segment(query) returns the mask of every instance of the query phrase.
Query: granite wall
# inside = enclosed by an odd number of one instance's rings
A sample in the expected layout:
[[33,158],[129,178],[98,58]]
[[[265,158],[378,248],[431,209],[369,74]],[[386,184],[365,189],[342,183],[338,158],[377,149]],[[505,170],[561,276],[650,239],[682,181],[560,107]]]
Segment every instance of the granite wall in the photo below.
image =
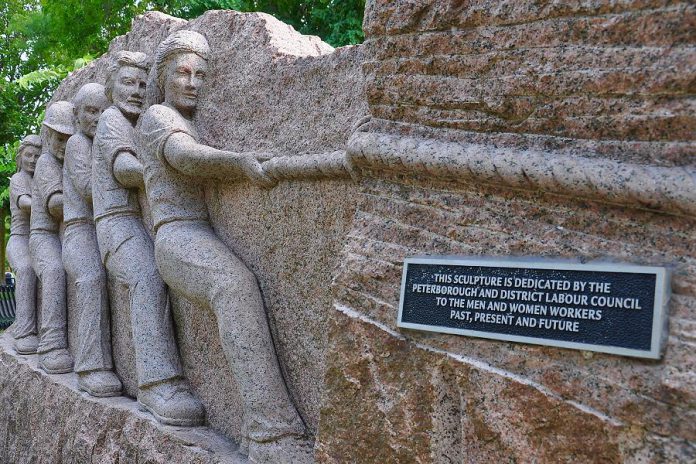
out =
[[[357,210],[334,283],[334,304],[326,387],[317,455],[319,462],[686,462],[696,459],[696,359],[694,351],[696,316],[696,245],[694,205],[696,9],[691,1],[585,1],[581,2],[368,0],[364,25],[367,57],[363,67],[372,121],[352,136],[348,150],[363,173]],[[403,257],[421,255],[535,256],[659,265],[673,269],[668,345],[661,361],[397,329],[396,324]]]

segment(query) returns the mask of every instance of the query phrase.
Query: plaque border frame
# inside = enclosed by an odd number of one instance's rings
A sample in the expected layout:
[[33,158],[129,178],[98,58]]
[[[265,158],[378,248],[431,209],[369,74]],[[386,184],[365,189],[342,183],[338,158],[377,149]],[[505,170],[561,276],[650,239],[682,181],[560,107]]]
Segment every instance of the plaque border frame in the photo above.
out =
[[[522,257],[510,258],[442,256],[414,256],[404,258],[397,322],[397,327],[408,329],[467,336],[471,337],[572,349],[651,359],[661,359],[667,339],[668,323],[668,306],[671,296],[670,271],[664,267],[605,262],[596,262],[582,263],[577,261]],[[650,350],[643,350],[577,342],[571,342],[534,337],[494,333],[468,329],[463,329],[404,322],[402,318],[408,268],[409,264],[457,265],[466,266],[520,268],[557,270],[652,274],[656,275]]]

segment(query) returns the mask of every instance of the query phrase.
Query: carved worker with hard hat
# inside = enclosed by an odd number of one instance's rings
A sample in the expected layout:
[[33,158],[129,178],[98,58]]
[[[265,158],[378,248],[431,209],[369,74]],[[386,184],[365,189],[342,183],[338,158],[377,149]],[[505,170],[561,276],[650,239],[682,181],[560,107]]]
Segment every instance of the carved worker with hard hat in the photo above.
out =
[[49,373],[64,373],[72,371],[73,363],[72,358],[67,349],[66,278],[62,260],[62,249],[59,234],[59,228],[63,218],[63,164],[66,142],[74,132],[73,122],[74,114],[73,105],[66,101],[58,101],[47,108],[42,129],[43,152],[36,164],[33,187],[29,245],[34,270],[42,284],[41,295],[42,307],[40,324],[38,353],[40,368]]

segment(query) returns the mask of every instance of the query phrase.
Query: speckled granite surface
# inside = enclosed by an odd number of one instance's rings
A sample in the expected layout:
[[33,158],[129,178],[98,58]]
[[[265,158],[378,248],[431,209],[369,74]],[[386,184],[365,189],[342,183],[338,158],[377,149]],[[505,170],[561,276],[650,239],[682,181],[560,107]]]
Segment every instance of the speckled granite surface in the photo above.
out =
[[[696,70],[693,2],[681,1],[573,2],[368,0],[365,19],[366,93],[373,118],[351,141],[362,175],[357,211],[333,285],[335,308],[317,454],[319,462],[443,463],[448,462],[688,462],[696,459],[696,357],[694,353],[694,325],[696,321],[696,224],[693,213],[695,133],[693,84]],[[670,330],[664,357],[658,362],[396,328],[403,257],[416,255],[536,256],[584,260],[601,260],[665,266],[673,270]],[[622,176],[629,169],[645,170],[647,175],[633,186],[639,176]],[[661,205],[637,199],[655,194]],[[660,184],[662,174],[675,175],[675,180]],[[681,207],[666,206],[676,199]]]

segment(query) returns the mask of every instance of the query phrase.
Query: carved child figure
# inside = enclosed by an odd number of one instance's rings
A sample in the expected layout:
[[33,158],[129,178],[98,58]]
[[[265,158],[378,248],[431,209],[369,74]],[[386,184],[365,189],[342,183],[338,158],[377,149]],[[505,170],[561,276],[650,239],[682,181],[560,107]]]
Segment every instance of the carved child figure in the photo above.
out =
[[42,284],[41,296],[42,306],[40,326],[40,337],[38,349],[40,367],[48,373],[64,373],[72,371],[72,358],[67,350],[66,281],[62,260],[62,249],[59,234],[59,227],[63,217],[63,190],[62,179],[64,152],[67,140],[74,133],[73,122],[73,105],[65,101],[58,101],[47,109],[43,123],[43,153],[37,162],[32,193],[29,246],[33,267]]
[[174,336],[167,289],[156,268],[153,243],[142,222],[137,196],[137,188],[143,186],[142,165],[137,159],[134,136],[134,128],[144,105],[148,64],[144,53],[123,51],[118,53],[107,78],[106,94],[112,105],[103,112],[99,120],[93,145],[93,203],[99,249],[110,279],[114,279],[129,289],[131,317],[138,383],[138,402],[152,413],[160,422],[173,425],[188,426],[200,424],[204,418],[204,411],[200,402],[191,394],[188,386],[182,378],[182,371]]
[[69,139],[66,146],[63,181],[65,231],[63,243],[63,261],[66,272],[76,286],[75,310],[79,317],[77,343],[75,350],[75,370],[78,374],[78,386],[91,395],[99,397],[116,396],[121,393],[122,385],[117,376],[112,372],[111,339],[106,275],[100,256],[93,219],[92,196],[92,143],[100,115],[108,105],[104,87],[99,84],[91,83],[83,86],[74,97],[76,133]]
[[16,319],[13,326],[14,344],[15,350],[20,354],[31,354],[36,353],[38,346],[36,319],[37,315],[36,306],[37,277],[32,267],[29,250],[30,216],[32,204],[32,189],[33,177],[37,160],[41,152],[41,138],[36,135],[29,135],[22,140],[19,147],[16,163],[19,171],[10,178],[10,202],[11,220],[10,237],[7,244],[7,257],[16,277]]
[[243,435],[249,442],[249,457],[252,462],[287,462],[287,456],[269,454],[282,439],[301,436],[305,430],[303,422],[291,401],[279,366],[269,328],[262,298],[255,276],[239,258],[217,237],[209,222],[203,187],[206,180],[213,177],[230,178],[245,176],[261,186],[270,186],[274,183],[264,174],[258,161],[253,157],[215,149],[198,143],[198,135],[192,121],[208,66],[209,48],[207,41],[201,34],[191,31],[179,31],[169,36],[159,46],[153,71],[156,75],[156,89],[150,88],[155,104],[148,109],[141,121],[140,132],[147,195],[151,206],[156,234],[155,255],[162,277],[172,289],[195,303],[212,309],[217,319],[221,343],[244,402]]

